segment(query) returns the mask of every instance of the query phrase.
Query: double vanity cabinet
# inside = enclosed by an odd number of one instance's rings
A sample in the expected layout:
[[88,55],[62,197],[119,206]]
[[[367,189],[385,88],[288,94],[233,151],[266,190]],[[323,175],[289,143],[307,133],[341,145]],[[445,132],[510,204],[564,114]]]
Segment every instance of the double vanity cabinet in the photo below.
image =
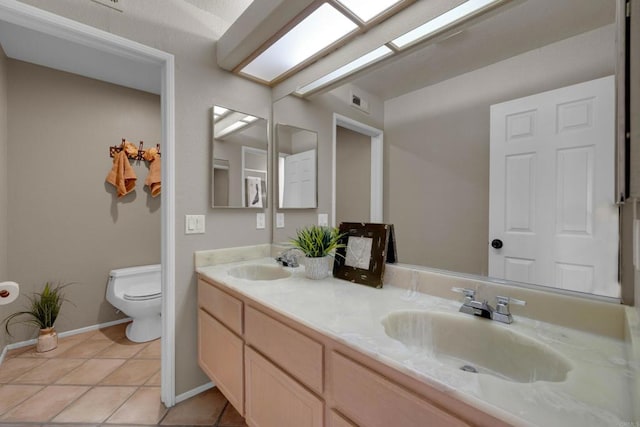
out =
[[403,426],[454,426],[477,425],[498,426],[507,424],[383,364],[315,330],[201,274],[198,279],[198,356],[200,366],[250,426],[263,427],[319,427],[326,426],[337,427],[360,426],[374,427]]

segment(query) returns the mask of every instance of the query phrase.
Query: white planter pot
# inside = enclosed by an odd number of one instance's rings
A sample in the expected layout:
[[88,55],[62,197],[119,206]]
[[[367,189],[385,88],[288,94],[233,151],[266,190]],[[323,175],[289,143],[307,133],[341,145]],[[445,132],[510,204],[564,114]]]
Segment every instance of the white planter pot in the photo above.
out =
[[330,266],[331,256],[326,256],[324,257],[319,257],[315,258],[307,257],[304,258],[305,274],[308,278],[317,280],[326,278],[330,272]]

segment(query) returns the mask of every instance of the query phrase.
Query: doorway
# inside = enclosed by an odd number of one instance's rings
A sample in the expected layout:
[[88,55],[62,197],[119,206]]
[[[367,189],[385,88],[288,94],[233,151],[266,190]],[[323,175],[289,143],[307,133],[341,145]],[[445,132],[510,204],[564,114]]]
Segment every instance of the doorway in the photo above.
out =
[[[365,220],[369,222],[383,222],[383,207],[382,203],[383,191],[383,131],[334,112],[333,119],[332,194],[332,226],[338,226],[341,221],[345,220],[349,221],[354,220],[351,216],[360,216],[360,220]],[[341,152],[346,155],[361,155],[369,158],[369,166],[363,165],[363,159],[353,163],[354,169],[357,165],[359,171],[368,171],[369,179],[365,178],[361,181],[343,180],[338,183],[338,179],[349,166],[349,159],[337,159]],[[363,192],[369,194],[358,198],[359,202],[352,207],[339,207],[340,198],[355,194],[362,194]],[[338,149],[339,134],[350,136],[349,147],[342,147]],[[369,146],[365,148],[358,146],[368,140]],[[345,173],[349,176],[356,173],[355,170]],[[338,171],[339,164],[341,169],[339,175]],[[347,217],[339,218],[346,215]]]

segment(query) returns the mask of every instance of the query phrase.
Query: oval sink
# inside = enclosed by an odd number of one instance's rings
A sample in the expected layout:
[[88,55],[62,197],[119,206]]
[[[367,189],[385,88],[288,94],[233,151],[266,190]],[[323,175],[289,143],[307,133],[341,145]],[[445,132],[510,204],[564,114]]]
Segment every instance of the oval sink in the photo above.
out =
[[260,281],[261,280],[275,280],[289,277],[291,273],[283,269],[279,266],[269,265],[263,265],[257,264],[255,265],[244,265],[232,268],[227,272],[230,276],[241,279]]
[[469,372],[488,374],[513,382],[528,383],[539,381],[560,382],[565,380],[571,368],[569,360],[545,344],[509,329],[509,327],[492,321],[463,314],[407,310],[392,312],[381,321],[388,336],[418,350],[433,352],[433,356],[442,363]]

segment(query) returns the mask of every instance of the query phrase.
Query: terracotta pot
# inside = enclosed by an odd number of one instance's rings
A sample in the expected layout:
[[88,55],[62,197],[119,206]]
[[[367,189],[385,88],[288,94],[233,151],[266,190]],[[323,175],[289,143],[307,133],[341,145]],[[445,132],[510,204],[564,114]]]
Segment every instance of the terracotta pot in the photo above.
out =
[[58,342],[58,335],[54,327],[49,328],[41,329],[38,338],[37,337],[36,352],[40,353],[49,351],[53,350],[57,348]]
[[317,280],[326,278],[329,274],[330,270],[330,256],[323,257],[319,257],[315,258],[311,257],[304,257],[305,273],[306,277]]

